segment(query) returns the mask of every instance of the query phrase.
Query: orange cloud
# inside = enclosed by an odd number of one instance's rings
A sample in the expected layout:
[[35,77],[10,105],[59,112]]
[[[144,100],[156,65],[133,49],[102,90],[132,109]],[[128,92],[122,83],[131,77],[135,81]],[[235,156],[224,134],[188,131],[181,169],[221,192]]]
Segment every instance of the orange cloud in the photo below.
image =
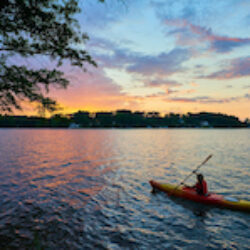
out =
[[83,110],[93,111],[108,110],[114,110],[120,108],[129,108],[136,107],[138,102],[137,98],[129,96],[126,94],[122,93],[122,88],[113,82],[112,79],[108,78],[102,70],[98,68],[90,73],[91,72],[83,72],[77,71],[65,76],[71,79],[71,84],[67,90],[53,89],[50,95],[54,98],[64,107],[64,111],[76,111],[80,109]]

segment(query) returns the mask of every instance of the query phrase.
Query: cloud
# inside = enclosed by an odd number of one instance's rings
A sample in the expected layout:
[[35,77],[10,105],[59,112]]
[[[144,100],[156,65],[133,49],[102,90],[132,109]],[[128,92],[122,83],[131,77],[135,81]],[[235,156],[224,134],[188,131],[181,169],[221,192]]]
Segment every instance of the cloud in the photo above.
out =
[[114,107],[124,107],[125,103],[130,103],[132,100],[122,93],[121,94],[122,88],[113,82],[112,79],[108,78],[105,74],[101,69],[96,69],[91,72],[83,72],[79,70],[75,70],[71,72],[66,72],[66,76],[72,83],[67,90],[68,91],[55,89],[51,91],[51,95],[57,99],[59,103],[68,108],[83,109],[104,109],[108,110]]
[[134,61],[139,57],[141,57],[141,55],[137,53],[133,52],[133,53],[129,50],[125,48],[121,48],[118,44],[112,41],[98,37],[93,37],[89,43],[88,44],[88,49],[93,53],[91,53],[93,57],[97,62],[100,67],[113,68],[124,68],[129,65],[133,64]]
[[105,3],[101,3],[98,1],[94,1],[90,0],[88,1],[79,1],[79,8],[80,6],[82,12],[78,16],[79,23],[80,23],[84,30],[84,32],[93,33],[93,31],[100,30],[105,28],[111,24],[118,21],[119,20],[127,14],[127,10],[125,5],[122,2],[109,0],[105,1]]
[[250,89],[250,84],[248,85],[243,86],[244,89]]
[[177,97],[169,98],[165,99],[165,101],[170,102],[191,103],[209,104],[216,104],[229,103],[235,101],[239,101],[245,99],[250,99],[250,95],[248,94],[244,94],[246,95],[236,97],[222,98],[215,98],[207,96],[199,96],[190,98],[182,97]]
[[158,93],[150,94],[145,96],[144,99],[145,100],[152,98],[161,98],[166,96],[166,93],[160,92]]
[[[169,18],[177,18],[194,19],[200,15],[204,16],[200,7],[200,3],[198,4],[194,1],[184,0],[180,1],[172,0],[161,0],[163,1],[155,0],[151,0],[150,2],[152,7],[155,9],[156,15],[160,20],[164,20],[166,17]],[[198,7],[199,9],[196,8]]]
[[179,45],[189,46],[196,45],[202,45],[202,46],[206,45],[209,50],[214,51],[218,53],[224,53],[232,51],[234,48],[246,46],[250,45],[250,38],[241,38],[224,36],[218,35],[213,33],[212,29],[193,24],[185,19],[165,19],[164,23],[168,26],[177,27],[166,34],[170,35],[174,35],[176,38]]
[[211,48],[217,52],[222,53],[229,52],[233,50],[234,48],[250,45],[250,38],[244,38],[246,39],[240,38],[235,38],[223,37],[215,36],[210,38],[212,39],[211,43]]
[[202,76],[199,78],[217,79],[219,80],[237,78],[246,76],[250,76],[250,57],[245,57],[243,58],[238,58],[231,60],[228,68],[226,69],[221,70],[206,76]]
[[177,82],[178,81],[170,80],[166,80],[158,78],[151,80],[145,79],[144,84],[145,86],[150,87],[179,87],[183,85]]
[[174,94],[172,93],[177,93],[179,91],[175,90],[169,88],[167,89],[166,90],[166,94],[169,95]]
[[175,97],[166,99],[166,101],[170,102],[174,102],[189,103],[218,103],[222,103],[229,102],[229,100],[227,99],[216,99],[206,96],[200,96],[191,98],[181,97]]
[[163,52],[157,55],[146,55],[141,53],[137,53],[125,48],[121,48],[115,43],[106,40],[104,39],[98,38],[90,44],[92,46],[91,49],[94,53],[92,53],[94,58],[101,67],[112,68],[120,68],[124,69],[128,72],[132,73],[136,73],[144,76],[145,75],[149,76],[150,75],[167,76],[171,75],[175,73],[184,71],[185,69],[182,65],[185,61],[189,60],[190,56],[190,51],[187,49],[176,48],[167,53]]
[[191,82],[190,84],[192,87],[196,87],[200,85],[199,84],[195,82]]
[[[97,53],[96,54],[98,55],[98,50],[99,52],[99,53],[104,52],[112,52],[112,49],[114,46],[117,47],[117,45],[109,40],[101,38],[96,36],[92,36],[90,40],[87,45],[88,47],[88,48]],[[94,50],[97,49],[97,51]]]
[[113,47],[112,54],[106,55],[98,55],[97,58],[97,62],[99,62],[102,67],[111,68],[125,68],[132,64],[141,55],[132,54],[129,50],[116,47]]
[[162,53],[158,55],[154,56],[148,55],[142,55],[135,58],[127,68],[129,72],[137,73],[145,75],[171,75],[177,72],[185,71],[184,70],[183,66],[182,68],[182,63],[188,60],[190,55],[189,51],[186,49],[182,49],[176,48],[178,49],[174,49],[168,53]]

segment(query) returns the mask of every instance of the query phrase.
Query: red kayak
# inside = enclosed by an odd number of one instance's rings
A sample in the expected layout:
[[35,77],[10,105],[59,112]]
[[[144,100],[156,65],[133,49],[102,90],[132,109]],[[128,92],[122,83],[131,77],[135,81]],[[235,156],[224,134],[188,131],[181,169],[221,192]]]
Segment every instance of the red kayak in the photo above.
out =
[[222,195],[214,193],[208,193],[206,196],[197,194],[197,193],[194,188],[187,187],[183,186],[179,187],[171,184],[165,183],[159,183],[155,181],[151,180],[150,183],[154,191],[159,190],[167,193],[168,195],[182,198],[196,202],[220,207],[225,208],[236,210],[242,210],[240,211],[250,212],[250,201],[244,200],[239,200],[235,198],[230,197],[226,197]]

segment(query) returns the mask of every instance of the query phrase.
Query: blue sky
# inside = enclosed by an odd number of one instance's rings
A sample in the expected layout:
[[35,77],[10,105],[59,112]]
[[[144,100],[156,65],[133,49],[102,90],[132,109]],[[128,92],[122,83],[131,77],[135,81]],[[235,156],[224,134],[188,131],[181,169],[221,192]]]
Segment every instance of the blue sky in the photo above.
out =
[[122,108],[144,111],[159,111],[163,113],[176,112],[180,113],[205,111],[224,113],[237,116],[242,119],[250,118],[250,1],[231,0],[203,1],[181,0],[177,1],[167,0],[163,1],[157,0],[107,0],[104,4],[91,0],[79,1],[82,12],[77,16],[82,30],[89,35],[90,40],[84,45],[99,65],[97,69],[89,68],[87,73],[66,69],[64,73],[72,79],[72,86],[65,92],[57,90],[52,93],[64,107],[66,112],[79,110],[100,111],[110,111]]

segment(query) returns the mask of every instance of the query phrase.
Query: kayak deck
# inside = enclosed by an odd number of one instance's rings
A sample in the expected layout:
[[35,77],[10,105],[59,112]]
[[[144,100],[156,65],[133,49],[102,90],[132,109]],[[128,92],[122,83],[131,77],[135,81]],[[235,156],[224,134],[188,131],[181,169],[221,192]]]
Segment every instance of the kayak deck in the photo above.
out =
[[207,193],[209,194],[205,196],[201,195],[198,195],[194,189],[189,187],[177,187],[174,185],[167,183],[159,183],[155,181],[151,180],[149,182],[154,190],[159,190],[165,192],[170,196],[173,196],[178,197],[205,204],[210,205],[217,206],[222,208],[226,208],[234,210],[238,210],[248,212],[250,212],[250,201],[243,200],[239,200],[234,198],[229,197],[225,197],[222,195],[214,193]]

